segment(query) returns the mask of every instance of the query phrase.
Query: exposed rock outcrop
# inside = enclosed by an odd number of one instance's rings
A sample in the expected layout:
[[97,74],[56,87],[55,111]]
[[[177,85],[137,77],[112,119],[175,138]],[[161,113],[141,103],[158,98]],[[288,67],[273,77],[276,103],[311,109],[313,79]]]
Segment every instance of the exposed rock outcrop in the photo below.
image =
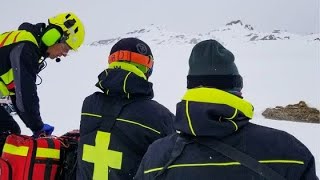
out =
[[318,109],[309,107],[304,101],[300,101],[298,104],[288,105],[286,107],[278,106],[274,107],[276,108],[267,108],[262,114],[265,118],[279,120],[283,120],[296,121],[314,123],[320,123],[320,113]]

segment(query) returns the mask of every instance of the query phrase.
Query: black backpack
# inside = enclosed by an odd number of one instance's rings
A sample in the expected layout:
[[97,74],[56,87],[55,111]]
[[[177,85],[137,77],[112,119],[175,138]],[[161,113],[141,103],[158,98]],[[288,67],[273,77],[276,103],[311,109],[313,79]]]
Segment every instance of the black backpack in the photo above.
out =
[[61,159],[60,166],[60,173],[57,177],[57,179],[62,180],[74,180],[76,179],[77,161],[77,152],[79,139],[80,135],[79,130],[74,130],[67,133],[60,137],[58,138],[61,140],[60,161]]

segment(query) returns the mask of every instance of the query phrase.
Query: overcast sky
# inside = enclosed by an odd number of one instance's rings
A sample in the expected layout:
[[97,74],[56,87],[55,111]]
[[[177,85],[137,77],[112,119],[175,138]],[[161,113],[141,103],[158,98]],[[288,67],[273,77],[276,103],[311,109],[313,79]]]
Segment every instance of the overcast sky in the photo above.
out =
[[291,32],[304,34],[313,33],[319,33],[319,3],[320,0],[226,0],[222,1],[212,0],[3,0],[0,7],[1,16],[0,19],[0,32],[15,29],[23,21],[35,22],[40,21],[46,21],[48,17],[52,16],[60,12],[71,11],[75,12],[83,21],[86,27],[86,40],[90,41],[102,38],[112,37],[150,24],[165,26],[169,31],[203,33],[224,25],[230,21],[240,19],[245,23],[252,25],[257,30],[266,32],[275,29],[287,30]]

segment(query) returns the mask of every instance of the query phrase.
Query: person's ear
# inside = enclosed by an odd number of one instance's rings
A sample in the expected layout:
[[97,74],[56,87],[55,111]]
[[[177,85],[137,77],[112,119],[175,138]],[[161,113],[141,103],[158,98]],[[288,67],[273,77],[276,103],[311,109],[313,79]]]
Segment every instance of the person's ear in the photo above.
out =
[[61,37],[62,36],[60,32],[57,28],[53,27],[49,28],[48,28],[41,38],[41,41],[48,47],[53,45],[59,41]]

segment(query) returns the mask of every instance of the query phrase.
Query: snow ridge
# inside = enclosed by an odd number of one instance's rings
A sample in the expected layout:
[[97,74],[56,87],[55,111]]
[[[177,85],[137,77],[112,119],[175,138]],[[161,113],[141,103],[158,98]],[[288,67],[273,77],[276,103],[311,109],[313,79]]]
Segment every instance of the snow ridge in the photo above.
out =
[[295,34],[280,30],[274,30],[271,32],[260,32],[256,31],[252,25],[243,23],[241,20],[236,20],[228,23],[224,26],[217,29],[212,30],[206,33],[191,34],[183,33],[171,32],[166,30],[165,27],[157,26],[153,24],[143,28],[134,30],[114,38],[105,39],[92,42],[90,45],[94,46],[105,45],[113,44],[119,40],[126,37],[134,37],[142,39],[147,39],[156,44],[192,44],[196,44],[201,41],[207,39],[224,39],[224,41],[228,41],[253,42],[259,41],[282,40],[292,40],[315,41],[320,41],[320,34],[300,35]]

